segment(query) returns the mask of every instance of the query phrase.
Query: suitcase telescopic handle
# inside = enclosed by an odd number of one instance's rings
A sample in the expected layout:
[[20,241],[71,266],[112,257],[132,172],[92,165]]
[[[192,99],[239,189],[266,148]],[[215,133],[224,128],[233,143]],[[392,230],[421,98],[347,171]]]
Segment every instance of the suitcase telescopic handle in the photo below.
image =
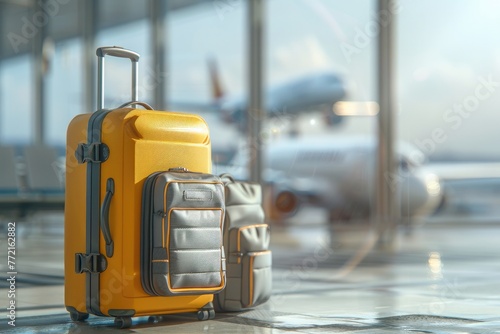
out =
[[97,104],[98,110],[102,109],[104,105],[104,59],[106,55],[122,58],[127,58],[131,60],[132,66],[132,89],[131,94],[132,96],[131,101],[138,101],[138,63],[140,56],[139,54],[133,51],[115,46],[111,47],[100,47],[96,49],[96,54],[98,58],[98,67]]

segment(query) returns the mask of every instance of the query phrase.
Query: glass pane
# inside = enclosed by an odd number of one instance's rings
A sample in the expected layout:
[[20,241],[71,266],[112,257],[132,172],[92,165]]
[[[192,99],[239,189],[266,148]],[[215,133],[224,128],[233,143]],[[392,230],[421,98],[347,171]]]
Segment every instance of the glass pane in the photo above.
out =
[[0,64],[0,128],[0,142],[12,144],[27,144],[31,142],[33,138],[33,90],[32,59],[30,55],[25,55],[3,60]]
[[[281,107],[284,115],[287,108],[293,108],[294,100],[290,97],[300,90],[304,96],[304,107],[298,118],[286,117],[284,121],[277,123],[278,128],[273,131],[303,135],[326,134],[337,136],[372,135],[374,128],[374,118],[366,117],[335,117],[332,112],[332,107],[336,100],[349,101],[374,101],[377,93],[375,85],[377,35],[364,31],[371,28],[376,23],[374,1],[309,1],[291,2],[283,0],[274,0],[269,2],[266,25],[267,37],[266,47],[267,51],[267,89],[274,91],[279,87],[285,87],[283,94],[288,95],[289,102]],[[333,98],[324,103],[321,91],[330,92],[332,96],[338,95],[337,99]],[[340,84],[329,91],[329,79],[338,79]],[[293,82],[299,87],[295,89]],[[273,96],[267,98],[272,100]]]
[[500,152],[495,144],[500,140],[497,121],[498,116],[500,77],[500,49],[496,42],[500,28],[500,3],[488,0],[476,1],[413,1],[403,0],[401,4],[398,32],[398,70],[400,111],[398,115],[399,137],[415,146],[430,158],[428,168],[440,177],[444,191],[445,199],[439,213],[429,219],[458,219],[470,222],[472,216],[496,220],[500,212],[496,195],[500,189],[500,171],[496,162],[500,162]]
[[83,109],[84,89],[83,80],[82,43],[81,39],[76,39],[56,44],[55,51],[52,59],[50,68],[46,78],[47,87],[46,94],[47,101],[46,106],[45,132],[47,144],[61,146],[65,145],[67,125],[75,115],[85,112]]
[[264,177],[270,189],[266,195],[267,216],[276,221],[290,220],[300,225],[315,220],[322,223],[348,218],[367,218],[373,203],[373,171],[376,167],[375,132],[376,118],[367,116],[341,116],[333,111],[337,103],[372,102],[377,98],[376,75],[377,34],[371,30],[377,24],[375,2],[371,1],[297,1],[273,0],[268,2],[266,28],[266,110],[268,115],[276,114],[266,120],[262,138],[266,171]]
[[210,74],[210,66],[216,67],[219,75],[224,94],[235,96],[243,93],[246,78],[244,57],[245,43],[246,39],[244,34],[245,8],[242,2],[237,2],[228,12],[215,6],[198,6],[173,12],[168,16],[168,28],[170,52],[168,57],[169,65],[169,97],[173,104],[180,101],[185,102],[199,102],[207,104],[213,103],[216,97],[213,96]]
[[[124,15],[134,15],[121,0],[98,2],[99,12],[103,14],[99,19],[102,26],[108,27],[98,32],[96,42],[98,46],[120,46],[138,52],[141,56],[139,64],[139,100],[150,103],[154,92],[151,83],[156,77],[152,64],[150,22],[146,19],[134,19],[130,23],[117,25],[114,23],[116,15],[116,10],[124,11]],[[113,58],[110,59],[106,58],[104,92],[104,107],[116,107],[126,102],[131,100],[131,65],[129,59]],[[148,2],[135,2],[133,7],[135,11],[143,12],[147,12],[148,6]]]
[[[496,122],[492,121],[496,116],[500,98],[498,91],[499,63],[500,49],[496,43],[489,42],[497,39],[500,28],[500,3],[486,0],[473,2],[448,0],[436,2],[431,0],[415,2],[406,0],[401,2],[401,12],[398,45],[401,94],[400,135],[418,146],[434,160],[500,160],[500,151],[491,149],[491,143],[500,141],[500,134]],[[425,15],[425,25],[422,19]]]
[[244,98],[247,78],[245,49],[247,40],[245,35],[246,7],[244,2],[234,2],[217,1],[202,5],[195,6],[191,8],[177,10],[169,13],[167,30],[168,36],[168,101],[169,109],[198,113],[202,114],[208,123],[210,128],[214,163],[227,163],[234,153],[241,135],[234,124],[224,124],[221,109],[223,102]]

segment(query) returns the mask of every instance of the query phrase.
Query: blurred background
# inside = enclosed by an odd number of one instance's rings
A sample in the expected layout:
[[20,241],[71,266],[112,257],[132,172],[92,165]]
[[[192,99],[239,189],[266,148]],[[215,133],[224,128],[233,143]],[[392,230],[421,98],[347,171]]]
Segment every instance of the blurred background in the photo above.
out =
[[[85,108],[96,104],[86,99],[95,92],[95,85],[86,86],[88,78],[95,70],[95,47],[107,45],[119,45],[141,53],[141,100],[154,104],[154,90],[159,81],[165,82],[162,103],[170,107],[181,101],[211,105],[214,101],[211,84],[209,62],[215,63],[224,93],[232,97],[246,96],[247,77],[247,7],[244,1],[235,0],[205,1],[166,1],[164,30],[162,43],[165,49],[164,72],[159,74],[153,60],[156,41],[152,39],[151,1],[108,0],[96,2],[92,14],[86,15],[90,1],[52,0],[43,2],[46,10],[29,0],[3,0],[1,4],[1,88],[0,139],[2,144],[27,145],[37,141],[36,112],[43,110],[42,142],[64,148],[66,127],[74,115],[93,111]],[[414,2],[401,0],[399,4],[397,28],[398,135],[402,139],[413,143],[430,137],[432,129],[440,126],[448,138],[428,154],[434,160],[475,160],[490,161],[499,159],[500,153],[491,148],[491,143],[499,139],[494,120],[498,95],[494,92],[460,120],[446,120],[447,110],[464,101],[481,83],[480,78],[496,80],[500,69],[498,44],[494,42],[498,27],[498,4],[494,1],[483,0],[475,2],[465,1]],[[265,86],[271,87],[308,74],[329,71],[336,73],[342,78],[347,90],[346,99],[372,102],[376,97],[376,33],[370,32],[376,20],[375,1],[353,1],[345,2],[329,0],[294,1],[266,0],[265,47]],[[128,63],[108,64],[108,108],[128,98]],[[349,118],[337,129],[324,132],[369,135],[374,131],[373,118]],[[40,65],[43,77],[43,106],[37,106],[38,90],[36,79]],[[85,67],[88,56],[93,63],[91,68]],[[315,127],[302,130],[317,132]],[[43,41],[37,41],[43,33]]]
[[[118,45],[140,53],[139,98],[158,109],[200,113],[210,125],[215,173],[230,172],[241,178],[248,178],[248,154],[251,144],[246,140],[248,123],[249,57],[248,5],[244,0],[174,0],[162,1],[102,0],[0,0],[0,220],[25,223],[18,233],[27,237],[43,230],[49,240],[62,240],[64,193],[64,157],[67,125],[75,115],[96,111],[96,47]],[[264,152],[263,173],[268,217],[279,227],[369,225],[373,213],[377,142],[378,90],[377,57],[380,22],[376,1],[295,0],[269,0],[264,2],[263,83],[265,117],[260,137]],[[388,22],[395,16],[395,90],[396,108],[394,115],[396,172],[386,180],[394,184],[402,225],[412,228],[426,224],[492,225],[500,221],[500,151],[496,145],[500,140],[500,44],[496,42],[500,31],[500,2],[493,0],[457,0],[423,1],[400,0],[397,7],[387,14]],[[107,59],[105,107],[116,107],[130,99],[130,64],[126,59]],[[63,277],[56,275],[45,279],[60,281]],[[34,254],[31,260],[35,269],[38,258]],[[62,246],[54,256],[62,259]]]
[[[380,26],[389,24],[395,17],[394,62],[396,109],[393,116],[397,147],[396,158],[399,169],[391,180],[397,180],[403,217],[439,211],[492,217],[496,213],[497,167],[500,151],[494,143],[500,139],[497,126],[500,79],[500,46],[495,42],[498,31],[499,4],[494,0],[466,1],[399,1],[392,12],[379,13],[376,1],[351,1],[317,0],[299,1],[269,0],[264,3],[263,73],[264,109],[267,114],[260,137],[265,149],[264,182],[273,186],[268,203],[273,217],[281,221],[295,214],[303,205],[316,204],[327,208],[330,219],[349,219],[360,211],[365,218],[373,205],[377,134],[377,51]],[[248,5],[243,0],[183,1],[134,1],[120,0],[88,1],[65,0],[21,1],[1,0],[0,5],[0,146],[13,148],[16,164],[15,176],[20,180],[10,186],[26,192],[37,189],[29,175],[30,167],[23,156],[26,147],[44,145],[57,151],[51,165],[60,183],[60,191],[64,191],[64,152],[67,125],[75,115],[94,111],[96,107],[96,46],[118,45],[141,53],[139,84],[139,98],[161,110],[187,111],[202,114],[211,127],[215,172],[230,171],[243,178],[247,177],[246,111],[248,107],[249,58]],[[104,106],[111,108],[129,100],[129,62],[118,59],[107,62]],[[348,108],[334,110],[336,102],[347,102]],[[411,198],[424,187],[425,198]]]

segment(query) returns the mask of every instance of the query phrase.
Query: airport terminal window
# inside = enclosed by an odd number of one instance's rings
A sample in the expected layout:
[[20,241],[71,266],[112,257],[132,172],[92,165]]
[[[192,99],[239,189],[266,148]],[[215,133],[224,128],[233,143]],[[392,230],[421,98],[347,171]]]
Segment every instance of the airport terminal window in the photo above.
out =
[[81,113],[90,111],[83,110],[84,106],[84,81],[83,72],[84,66],[82,56],[82,39],[75,39],[56,44],[53,56],[50,60],[49,67],[46,79],[47,84],[46,97],[47,101],[46,106],[45,136],[47,144],[59,146],[64,146],[66,138],[66,130],[69,123],[74,116]]
[[[497,43],[489,42],[497,39],[500,31],[500,3],[493,1],[457,2],[452,0],[434,1],[427,0],[418,2],[402,0],[398,27],[398,75],[400,110],[397,116],[400,138],[415,145],[434,161],[500,161],[500,151],[490,144],[500,141],[500,133],[498,129],[498,107],[500,103],[498,84],[500,76],[500,68],[499,64],[500,50]],[[425,16],[425,24],[421,20]]]
[[[334,74],[345,88],[345,95],[341,100],[364,101],[373,101],[377,98],[376,79],[376,61],[377,35],[366,36],[365,27],[376,24],[376,1],[355,2],[351,1],[310,1],[292,2],[284,0],[273,0],[268,2],[266,29],[266,81],[269,88],[278,87],[283,83],[290,82],[296,79],[312,77],[327,73]],[[345,136],[373,136],[375,129],[375,118],[365,117],[344,117],[338,126],[331,127],[327,113],[331,111],[331,106],[314,106],[310,112],[302,114],[294,126],[304,135],[323,133]],[[330,76],[323,76],[324,80]]]
[[[150,40],[150,35],[149,22],[146,20],[140,20],[116,27],[104,29],[99,32],[96,39],[97,46],[110,46],[117,45],[137,52],[141,55],[139,69],[139,99],[144,102],[151,103],[154,92],[154,83],[157,78],[158,74],[152,64],[152,50]],[[110,60],[106,60],[105,81],[105,96],[104,107],[116,107],[125,102],[130,101],[131,69],[130,61],[126,59],[120,59],[114,58]]]
[[[168,43],[169,47],[167,56],[168,82],[167,90],[168,106],[170,110],[184,111],[201,114],[210,126],[213,155],[213,162],[227,165],[237,149],[242,136],[237,126],[222,121],[223,116],[220,109],[225,101],[240,100],[246,96],[247,72],[246,74],[247,59],[246,46],[247,42],[246,29],[246,3],[242,1],[211,1],[200,5],[178,10],[169,14],[167,24]],[[220,86],[219,96],[214,83],[214,79]]]
[[227,2],[211,2],[191,8],[180,10],[169,16],[167,32],[168,31],[170,48],[168,58],[169,80],[168,91],[169,101],[172,106],[194,103],[204,104],[205,108],[216,101],[211,84],[209,73],[210,62],[214,65],[223,93],[223,99],[246,94],[245,90],[247,77],[246,70],[247,61],[246,56],[246,2]]
[[0,64],[0,143],[7,144],[25,145],[31,142],[33,137],[33,89],[32,60],[31,55],[24,55],[2,60]]
[[[253,311],[218,314],[215,322],[197,324],[194,315],[149,316],[138,309],[148,305],[141,287],[140,233],[131,238],[139,229],[128,229],[125,234],[133,247],[115,247],[114,258],[102,244],[99,251],[103,256],[85,255],[85,227],[68,219],[64,228],[64,193],[27,186],[32,170],[41,171],[20,155],[12,160],[11,150],[0,151],[0,181],[13,180],[16,167],[20,187],[0,188],[0,255],[6,262],[11,222],[16,223],[16,279],[1,261],[0,302],[16,280],[15,307],[19,314],[17,332],[83,333],[113,331],[113,325],[127,325],[131,309],[144,316],[134,318],[132,325],[140,332],[189,332],[195,328],[216,332],[321,331],[412,332],[495,332],[500,322],[498,297],[500,196],[500,159],[498,117],[500,102],[500,1],[490,0],[400,0],[397,17],[397,110],[394,121],[396,174],[377,175],[377,141],[377,117],[341,116],[338,123],[325,120],[333,101],[317,106],[328,86],[343,85],[346,93],[340,101],[377,101],[378,1],[267,0],[266,5],[264,90],[267,101],[281,101],[279,117],[265,118],[261,135],[264,157],[262,201],[268,226],[251,227],[267,239],[251,243],[261,246],[241,259],[253,285],[273,291],[268,304]],[[221,119],[222,107],[211,81],[216,77],[235,112],[225,116],[246,116],[248,101],[248,3],[254,0],[168,0],[170,6],[181,6],[168,11],[167,73],[157,73],[152,54],[148,1],[108,0],[98,2],[97,46],[118,45],[140,52],[140,99],[151,103],[155,80],[168,77],[167,97],[171,110],[183,110],[203,115],[209,126],[213,161],[225,166],[214,166],[212,174],[230,171],[236,179],[245,179],[250,157],[244,129]],[[58,21],[47,32],[56,43],[45,82],[45,135],[50,146],[63,146],[67,124],[74,115],[83,111],[85,84],[84,54],[96,51],[84,49],[82,33],[56,35],[79,25],[79,0],[64,8],[62,0],[0,0],[1,29],[27,21],[3,15],[7,3],[26,6],[36,2],[52,7],[61,3]],[[30,43],[27,55],[0,58],[0,144],[30,145],[34,137],[34,69]],[[115,107],[130,98],[130,60],[112,58],[107,62],[105,107]],[[83,164],[80,172],[67,174],[66,208],[84,205],[86,188]],[[141,198],[130,204],[134,196],[119,181],[112,202],[100,201],[115,217],[123,205],[141,205]],[[389,185],[395,195],[393,206],[402,216],[378,215],[387,199],[375,197],[375,183]],[[99,286],[83,284],[92,266],[83,260],[107,259],[109,266],[100,277]],[[101,190],[112,196],[111,181],[117,175],[112,163],[102,168]],[[104,312],[119,316],[115,324],[112,317],[86,317],[85,299]],[[120,246],[123,219],[109,219],[112,238]],[[263,265],[270,234],[271,230],[272,273]],[[78,249],[64,248],[64,234],[79,242]],[[151,167],[147,158],[137,163],[136,176]],[[42,152],[41,156],[50,158],[50,173],[64,165]],[[70,319],[67,310],[73,310],[73,298],[82,309]],[[86,288],[90,293],[100,287],[99,299],[85,298]],[[83,283],[74,291],[68,283],[65,296],[64,280]],[[435,163],[457,161],[476,162],[468,165]],[[12,316],[12,303],[0,312]],[[128,298],[110,298],[117,290]],[[294,102],[297,114],[286,113]],[[9,325],[2,322],[0,332],[6,332]],[[261,280],[272,277],[272,287]],[[7,174],[3,161],[11,161]],[[188,156],[194,167],[197,156]],[[242,294],[257,295],[251,288]],[[141,186],[137,177],[129,183]],[[254,213],[262,218],[259,208]]]
[[266,26],[268,79],[270,84],[284,80],[289,77],[297,76],[327,69],[335,70],[347,75],[350,80],[355,82],[358,87],[352,99],[373,99],[376,93],[374,85],[375,73],[375,60],[377,41],[375,37],[366,39],[363,45],[358,45],[358,34],[362,33],[366,25],[370,25],[374,19],[376,10],[374,1],[361,2],[333,1],[313,1],[291,2],[284,0],[274,0],[269,1]]

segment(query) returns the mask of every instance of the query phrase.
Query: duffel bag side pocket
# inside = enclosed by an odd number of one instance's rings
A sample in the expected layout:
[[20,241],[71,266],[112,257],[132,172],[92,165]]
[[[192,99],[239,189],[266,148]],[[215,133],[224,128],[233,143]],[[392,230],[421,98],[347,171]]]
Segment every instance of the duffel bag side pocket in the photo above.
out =
[[227,274],[228,288],[225,292],[225,297],[224,310],[237,311],[262,304],[270,298],[272,286],[272,252],[268,250],[270,239],[270,230],[268,224],[257,224],[232,228],[229,232],[229,247],[228,270]]
[[267,301],[271,297],[272,283],[272,275],[271,271],[272,261],[271,251],[254,252],[249,252],[242,257],[242,278],[241,301],[243,307],[247,308],[259,305]]

